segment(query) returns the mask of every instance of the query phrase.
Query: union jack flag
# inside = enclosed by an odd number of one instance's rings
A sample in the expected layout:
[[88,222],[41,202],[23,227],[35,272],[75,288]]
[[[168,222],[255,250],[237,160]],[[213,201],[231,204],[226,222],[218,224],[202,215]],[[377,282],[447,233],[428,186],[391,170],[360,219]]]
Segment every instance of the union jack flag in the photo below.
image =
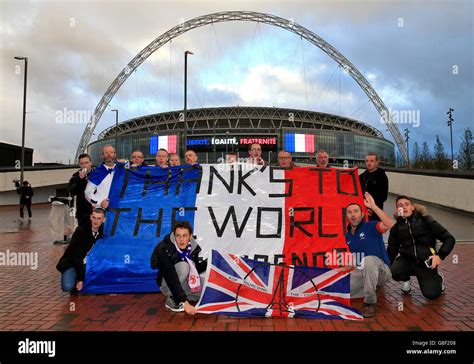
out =
[[223,314],[231,316],[288,317],[295,317],[325,319],[338,319],[361,320],[362,316],[359,311],[350,306],[350,273],[340,271],[336,269],[287,266],[265,263],[232,254],[222,254],[213,249],[211,263],[208,267],[206,281],[201,298],[197,306],[198,312],[205,314]]

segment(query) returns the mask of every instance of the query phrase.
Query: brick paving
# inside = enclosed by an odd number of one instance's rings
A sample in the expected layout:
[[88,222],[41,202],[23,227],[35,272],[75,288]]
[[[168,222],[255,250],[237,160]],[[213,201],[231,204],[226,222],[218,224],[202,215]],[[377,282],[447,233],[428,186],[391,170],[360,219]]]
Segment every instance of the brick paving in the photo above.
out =
[[[0,252],[38,252],[38,268],[34,270],[27,266],[0,266],[0,331],[474,331],[474,242],[457,244],[452,254],[442,265],[447,285],[447,293],[431,303],[421,295],[418,285],[414,282],[414,293],[410,296],[401,296],[400,284],[392,281],[380,290],[376,317],[359,321],[339,321],[331,320],[243,318],[239,319],[216,315],[197,315],[193,317],[168,311],[164,306],[164,297],[160,294],[69,295],[60,291],[60,274],[55,270],[55,266],[66,246],[52,244],[47,220],[49,211],[49,205],[34,205],[32,222],[17,222],[17,207],[0,207],[1,229]],[[353,305],[359,309],[362,305],[362,300],[354,300]],[[452,257],[458,255],[458,263],[454,265]]]

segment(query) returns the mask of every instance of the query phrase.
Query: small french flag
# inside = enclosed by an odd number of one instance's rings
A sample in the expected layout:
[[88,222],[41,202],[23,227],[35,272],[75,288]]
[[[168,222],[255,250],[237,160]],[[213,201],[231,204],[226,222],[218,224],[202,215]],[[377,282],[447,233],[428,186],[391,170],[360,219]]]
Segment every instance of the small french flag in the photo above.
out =
[[156,154],[159,149],[165,149],[170,153],[176,153],[177,147],[177,135],[169,135],[159,136],[153,135],[150,139],[150,153],[151,155]]
[[298,152],[315,153],[315,135],[311,134],[305,134],[285,133],[285,149],[289,152]]

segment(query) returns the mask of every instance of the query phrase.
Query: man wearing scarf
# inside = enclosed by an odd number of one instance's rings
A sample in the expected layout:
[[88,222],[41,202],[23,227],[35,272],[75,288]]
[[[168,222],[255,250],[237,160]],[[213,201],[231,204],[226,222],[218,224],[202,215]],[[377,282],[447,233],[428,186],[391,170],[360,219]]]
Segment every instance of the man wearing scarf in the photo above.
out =
[[193,229],[188,221],[179,221],[174,226],[171,233],[165,236],[163,240],[155,247],[151,259],[151,265],[152,269],[158,269],[157,283],[160,287],[161,291],[166,297],[165,307],[175,312],[185,312],[193,316],[197,311],[193,303],[199,300],[201,294],[203,283],[203,279],[199,274],[205,272],[207,265],[207,261],[200,261],[198,257],[201,249],[192,236]]
[[116,149],[111,145],[104,145],[102,152],[103,163],[96,167],[90,175],[84,193],[86,200],[90,202],[94,207],[107,209],[109,205],[109,201],[108,197],[113,178],[114,173],[117,162],[116,161]]

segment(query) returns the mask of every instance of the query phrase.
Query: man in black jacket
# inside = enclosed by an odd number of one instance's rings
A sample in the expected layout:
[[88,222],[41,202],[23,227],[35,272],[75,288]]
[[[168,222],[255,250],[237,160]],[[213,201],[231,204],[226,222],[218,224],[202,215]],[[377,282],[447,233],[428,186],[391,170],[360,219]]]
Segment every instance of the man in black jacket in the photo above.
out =
[[79,162],[81,169],[73,174],[69,182],[69,190],[72,196],[76,196],[76,216],[79,226],[89,222],[92,211],[92,205],[85,199],[84,192],[88,182],[88,177],[92,171],[92,164],[91,157],[87,154],[81,154],[79,157]]
[[[382,210],[384,203],[387,199],[389,186],[388,179],[384,170],[378,167],[378,159],[376,154],[368,153],[365,158],[366,166],[366,170],[359,177],[362,193],[368,192],[374,199],[377,206]],[[370,221],[380,221],[379,217],[369,209],[367,213]]]
[[[422,294],[430,300],[435,299],[444,292],[444,284],[443,277],[437,268],[450,253],[455,245],[455,239],[445,228],[426,213],[426,209],[422,206],[414,205],[407,196],[399,196],[396,200],[398,215],[397,221],[390,232],[387,251],[391,264],[392,279],[404,282],[403,293],[411,294],[410,276],[414,275],[417,277]],[[443,243],[438,251],[436,251],[436,239]]]
[[62,273],[61,278],[61,287],[64,292],[76,293],[82,289],[85,276],[85,271],[86,257],[89,252],[97,240],[103,237],[103,223],[105,220],[105,210],[98,208],[91,213],[89,222],[77,227],[66,250],[56,266],[57,270]]
[[34,194],[33,190],[31,186],[28,181],[23,181],[22,185],[21,186],[19,181],[15,181],[15,183],[16,189],[18,194],[20,194],[20,220],[23,221],[24,215],[24,207],[26,206],[28,212],[29,220],[31,220],[32,216],[31,207],[32,201],[32,197]]
[[203,280],[199,274],[205,271],[207,267],[207,261],[200,261],[198,257],[201,249],[197,243],[192,237],[192,226],[186,221],[179,221],[174,225],[172,233],[165,236],[163,240],[155,247],[151,259],[151,266],[153,270],[158,268],[157,283],[160,287],[161,291],[166,297],[166,307],[175,312],[185,312],[191,315],[196,314],[196,308],[190,303],[199,300],[202,290]]

